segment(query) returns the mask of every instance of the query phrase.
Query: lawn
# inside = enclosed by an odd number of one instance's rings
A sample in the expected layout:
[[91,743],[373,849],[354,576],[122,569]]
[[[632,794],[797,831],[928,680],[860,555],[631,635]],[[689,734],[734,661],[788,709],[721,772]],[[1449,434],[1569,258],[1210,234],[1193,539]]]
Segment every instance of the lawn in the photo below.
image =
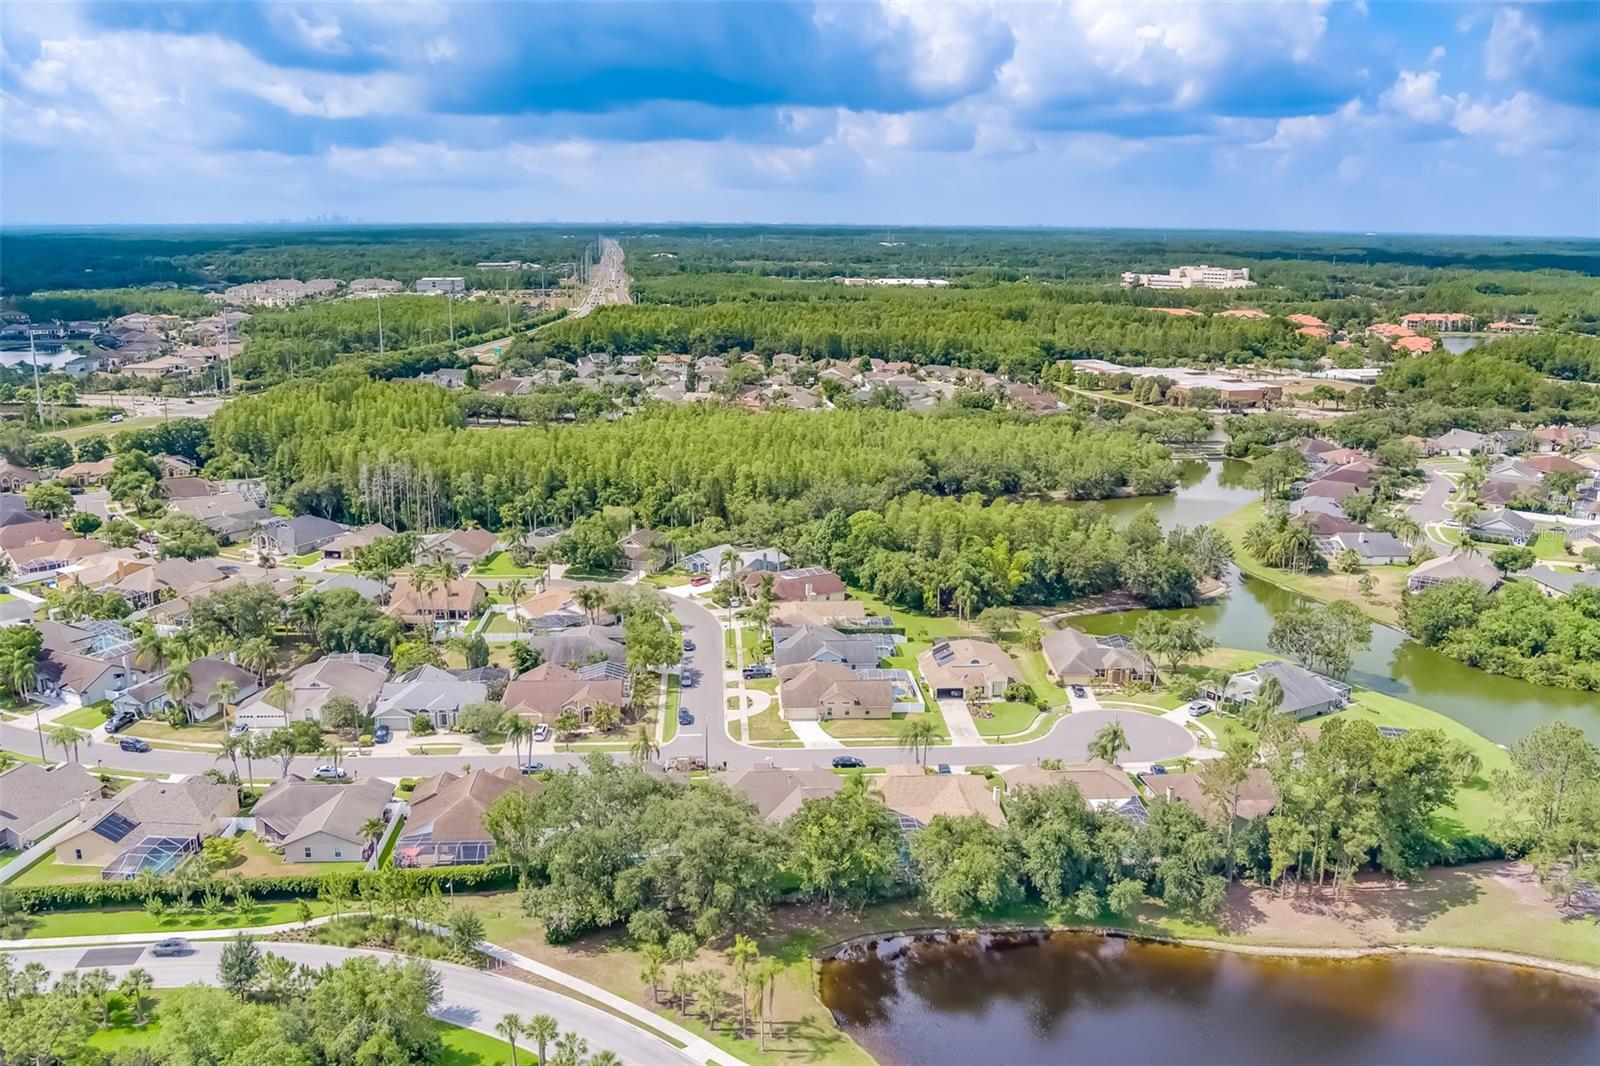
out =
[[55,851],[49,851],[29,868],[8,883],[9,887],[26,887],[74,883],[96,882],[101,880],[101,867],[57,863]]
[[1243,535],[1250,525],[1261,516],[1265,507],[1258,500],[1214,523],[1213,527],[1228,537],[1234,549],[1235,562],[1243,573],[1319,601],[1328,602],[1344,600],[1356,605],[1377,622],[1398,628],[1400,595],[1413,568],[1409,566],[1374,566],[1363,569],[1378,582],[1373,597],[1362,597],[1355,586],[1360,576],[1335,573],[1295,573],[1270,567],[1253,557],[1243,546]]
[[662,726],[662,743],[667,743],[674,739],[678,730],[678,715],[681,699],[681,680],[679,674],[669,674],[667,678],[664,715]]
[[480,631],[487,634],[501,634],[514,635],[521,632],[521,628],[518,624],[509,614],[497,611],[489,614],[487,622]]
[[[159,917],[152,916],[142,908],[78,909],[56,911],[34,915],[26,936],[30,938],[69,936],[95,936],[128,933],[170,932],[177,934],[215,929],[247,928],[265,928],[296,923],[300,920],[298,901],[260,902],[248,918],[241,918],[231,907],[216,916],[208,916],[197,909],[185,914],[168,913]],[[328,913],[328,907],[320,902],[308,901],[314,917]]]
[[54,719],[54,723],[70,725],[81,730],[92,730],[102,727],[107,720],[107,716],[103,712],[99,705],[87,705],[73,710]]
[[1067,702],[1066,690],[1048,679],[1048,667],[1042,651],[1017,648],[1012,651],[1012,656],[1018,665],[1024,682],[1030,686],[1035,694],[1043,698],[1049,707],[1064,706]]
[[271,849],[253,833],[244,833],[235,838],[239,843],[238,858],[221,872],[225,875],[237,873],[246,876],[297,875],[317,875],[333,872],[354,872],[364,868],[364,862],[358,859],[353,861],[299,863],[286,861],[283,855]]
[[526,579],[542,577],[547,568],[539,564],[516,566],[509,551],[497,551],[486,558],[471,570],[469,576],[478,577],[520,578]]
[[461,744],[423,744],[406,748],[407,752],[412,755],[455,755],[460,753],[462,749]]
[[1544,561],[1555,561],[1574,562],[1577,558],[1566,551],[1564,534],[1557,530],[1546,530],[1526,546],[1533,550],[1537,558]]
[[397,824],[389,835],[379,856],[377,866],[381,868],[390,865],[395,846],[403,833],[406,817],[401,815]]
[[780,716],[778,706],[775,701],[768,709],[748,719],[750,741],[759,743],[763,742],[767,743],[798,740],[787,722]]
[[175,727],[164,720],[157,718],[144,719],[131,725],[123,732],[148,739],[181,743],[220,744],[225,736],[225,722],[222,713],[202,722]]
[[1032,727],[1039,716],[1038,708],[1030,704],[1002,701],[983,705],[982,709],[992,713],[993,717],[972,716],[979,733],[986,737],[995,737],[1024,732]]
[[898,625],[902,626],[909,641],[928,641],[939,637],[970,636],[974,632],[970,626],[956,618],[941,616],[930,616],[892,607],[882,600],[866,592],[851,588],[850,597],[863,603],[870,614],[891,616]]
[[[822,727],[830,735],[840,739],[887,738],[896,742],[904,723],[915,715],[900,712],[889,719],[873,719],[857,720],[835,719],[820,723]],[[942,714],[935,709],[931,712],[924,712],[923,716],[933,723],[938,731],[935,743],[949,743],[949,737]]]
[[323,554],[319,551],[313,551],[301,555],[288,558],[284,561],[285,565],[298,568],[305,568],[321,560]]

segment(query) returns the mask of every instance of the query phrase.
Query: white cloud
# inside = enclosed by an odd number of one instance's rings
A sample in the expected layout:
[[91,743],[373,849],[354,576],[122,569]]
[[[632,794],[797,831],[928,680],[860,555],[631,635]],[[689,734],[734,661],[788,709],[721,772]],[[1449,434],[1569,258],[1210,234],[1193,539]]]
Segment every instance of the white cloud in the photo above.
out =
[[1542,41],[1538,27],[1524,18],[1522,11],[1516,8],[1505,8],[1496,12],[1484,49],[1486,75],[1492,79],[1502,80],[1525,68],[1536,53]]
[[1453,126],[1465,135],[1494,140],[1501,150],[1513,152],[1526,149],[1545,139],[1549,131],[1532,96],[1520,91],[1498,104],[1467,103],[1464,98],[1453,119]]
[[1273,137],[1262,143],[1261,147],[1283,151],[1290,150],[1304,143],[1324,140],[1338,120],[1331,116],[1309,115],[1279,119],[1275,125]]
[[1453,110],[1455,101],[1438,93],[1439,71],[1429,70],[1424,72],[1402,71],[1393,86],[1379,98],[1382,105],[1415,122],[1424,123],[1438,123],[1444,121]]

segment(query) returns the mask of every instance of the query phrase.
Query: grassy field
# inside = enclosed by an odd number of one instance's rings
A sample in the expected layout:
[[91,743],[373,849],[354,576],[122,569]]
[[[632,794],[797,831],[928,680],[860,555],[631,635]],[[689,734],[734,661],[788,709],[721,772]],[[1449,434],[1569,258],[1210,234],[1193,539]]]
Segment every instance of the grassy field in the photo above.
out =
[[983,709],[992,713],[993,717],[972,716],[974,723],[979,733],[987,738],[1024,732],[1032,727],[1039,716],[1037,708],[1029,704],[1000,701],[986,704]]
[[481,631],[487,634],[515,635],[521,631],[520,627],[512,617],[503,612],[494,612],[488,615],[487,623],[483,626]]
[[239,842],[238,859],[223,870],[224,874],[238,873],[247,876],[298,875],[317,875],[334,872],[356,872],[365,866],[359,859],[340,862],[287,862],[285,856],[272,850],[252,833],[245,833],[236,838]]
[[1043,698],[1049,707],[1064,706],[1067,702],[1067,694],[1065,689],[1049,680],[1047,663],[1041,651],[1017,648],[1011,650],[1012,657],[1017,663],[1023,679],[1032,689],[1036,695]]
[[8,883],[9,887],[26,887],[59,884],[96,882],[101,880],[101,867],[62,864],[57,862],[54,850],[50,851],[26,870]]
[[908,641],[930,641],[935,638],[972,635],[975,631],[965,623],[953,617],[931,616],[892,607],[882,600],[862,590],[851,589],[849,594],[852,599],[862,602],[871,614],[891,616],[897,624],[903,627]]
[[514,562],[510,552],[500,551],[492,554],[470,570],[469,576],[478,577],[517,578],[538,578],[545,573],[546,567],[539,564],[518,567]]
[[748,719],[750,740],[754,742],[777,742],[798,740],[786,720],[780,716],[778,707],[775,702],[766,710]]
[[[105,421],[92,422],[65,429],[50,431],[43,435],[53,436],[72,441],[91,436],[101,435],[128,430],[147,428],[161,424],[165,419],[159,416],[145,416],[133,418],[127,418],[121,423],[111,424]],[[173,417],[181,417],[181,413],[177,413]]]
[[93,730],[103,726],[107,719],[105,715],[97,706],[91,705],[77,708],[58,717],[53,722],[57,724],[66,724],[82,730]]
[[1336,573],[1315,573],[1299,574],[1270,567],[1256,559],[1243,546],[1244,531],[1263,514],[1264,505],[1258,501],[1250,504],[1214,523],[1213,527],[1228,537],[1234,549],[1236,563],[1242,572],[1308,597],[1325,602],[1345,600],[1358,606],[1370,617],[1383,624],[1398,627],[1400,594],[1412,569],[1408,566],[1377,566],[1365,568],[1363,572],[1372,575],[1378,584],[1372,597],[1362,597],[1355,586],[1359,576]]
[[[214,929],[261,928],[297,923],[300,919],[298,904],[294,901],[260,903],[248,918],[242,919],[231,907],[215,917],[195,911],[181,915],[169,913],[160,917],[152,916],[141,908],[116,908],[96,910],[67,910],[35,915],[26,935],[29,939],[64,936],[93,936],[130,933],[167,932],[178,934]],[[328,913],[327,905],[309,900],[314,917]]]
[[123,732],[153,740],[207,744],[220,744],[225,734],[224,716],[220,713],[211,719],[176,727],[163,720],[155,718],[141,720],[128,727]]

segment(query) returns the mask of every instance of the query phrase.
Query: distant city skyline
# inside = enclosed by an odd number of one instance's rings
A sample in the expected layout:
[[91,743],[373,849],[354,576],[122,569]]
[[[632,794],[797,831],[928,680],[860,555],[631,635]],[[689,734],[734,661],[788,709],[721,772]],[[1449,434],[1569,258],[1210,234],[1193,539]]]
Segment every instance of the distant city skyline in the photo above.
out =
[[0,110],[0,224],[223,224],[338,216],[371,224],[625,220],[723,223],[1253,230],[1600,237],[1600,4],[1145,4],[1077,1],[1057,5],[857,4],[10,4],[0,9],[4,108]]

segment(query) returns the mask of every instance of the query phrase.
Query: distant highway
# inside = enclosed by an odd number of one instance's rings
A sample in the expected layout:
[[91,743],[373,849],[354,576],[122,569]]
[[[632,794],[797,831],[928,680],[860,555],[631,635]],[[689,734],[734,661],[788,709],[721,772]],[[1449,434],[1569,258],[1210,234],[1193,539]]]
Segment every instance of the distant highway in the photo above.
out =
[[[610,238],[601,238],[601,259],[591,268],[590,286],[579,303],[569,310],[565,318],[583,318],[597,307],[608,305],[631,304],[629,280],[623,266],[624,253],[620,243]],[[493,361],[497,356],[497,349],[503,350],[512,337],[503,337],[458,350],[458,355],[475,360]],[[536,332],[556,323],[552,322],[525,332]]]

